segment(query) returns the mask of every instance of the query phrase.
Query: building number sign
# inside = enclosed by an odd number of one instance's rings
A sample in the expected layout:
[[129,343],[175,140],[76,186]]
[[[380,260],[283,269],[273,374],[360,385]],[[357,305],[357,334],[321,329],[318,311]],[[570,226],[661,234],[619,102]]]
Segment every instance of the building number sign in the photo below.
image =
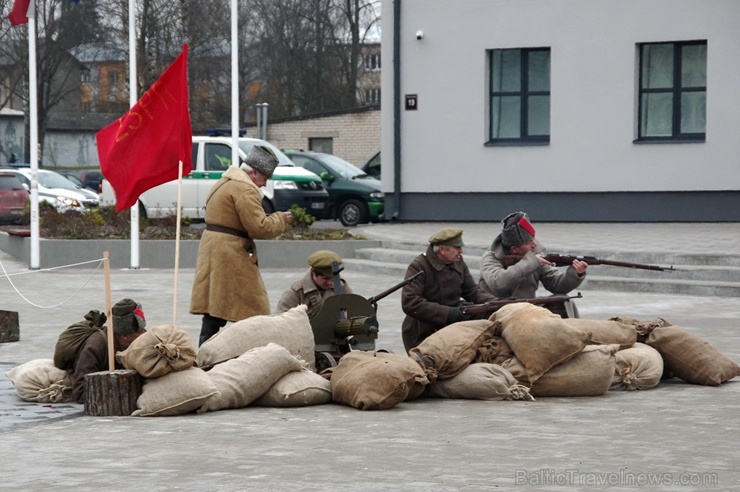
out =
[[408,110],[417,110],[418,108],[418,98],[417,94],[409,94],[405,95],[405,109]]

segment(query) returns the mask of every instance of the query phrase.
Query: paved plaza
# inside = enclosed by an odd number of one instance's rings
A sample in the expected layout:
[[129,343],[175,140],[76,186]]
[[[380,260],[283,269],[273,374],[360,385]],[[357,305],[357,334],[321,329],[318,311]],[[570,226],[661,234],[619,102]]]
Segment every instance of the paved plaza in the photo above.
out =
[[[80,404],[34,404],[20,401],[4,372],[31,359],[51,358],[58,333],[92,309],[105,309],[104,270],[90,267],[28,273],[27,266],[0,251],[0,262],[12,281],[0,277],[0,309],[19,312],[21,341],[0,344],[0,451],[3,467],[0,490],[124,491],[351,490],[619,490],[739,490],[740,484],[737,414],[740,380],[717,387],[694,386],[673,379],[645,392],[608,392],[605,396],[581,398],[540,398],[533,402],[493,402],[458,400],[421,400],[403,403],[388,411],[362,411],[336,404],[290,409],[248,407],[196,415],[155,418],[85,416]],[[584,290],[578,305],[583,318],[602,319],[618,315],[650,320],[660,316],[704,338],[735,360],[740,362],[740,299]],[[678,253],[740,254],[739,224],[687,224],[686,228],[644,224],[540,224],[537,235],[553,249],[572,251],[576,243],[593,251],[623,249],[674,251]],[[174,321],[196,339],[201,319],[187,314],[194,267],[188,264],[178,271],[176,287],[174,270],[115,270],[110,273],[113,302],[128,296],[142,303],[149,327]],[[400,293],[396,292],[379,303],[380,334],[376,347],[402,353]],[[357,229],[371,238],[408,238],[421,244],[431,233],[447,224],[382,224]],[[347,271],[343,275],[358,294],[369,297],[402,280],[393,276]],[[274,308],[281,292],[304,273],[303,269],[263,269],[263,276]],[[462,224],[468,244],[487,245],[500,224]]]

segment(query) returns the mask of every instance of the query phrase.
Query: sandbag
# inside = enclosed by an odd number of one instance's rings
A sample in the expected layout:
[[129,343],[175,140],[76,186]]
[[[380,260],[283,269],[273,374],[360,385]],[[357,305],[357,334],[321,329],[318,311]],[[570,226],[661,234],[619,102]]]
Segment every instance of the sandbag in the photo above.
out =
[[275,343],[285,348],[293,355],[302,359],[308,364],[310,369],[315,370],[314,338],[307,314],[307,306],[300,305],[278,315],[263,315],[251,317],[226,326],[200,346],[197,353],[196,362],[199,367],[204,367],[237,357],[251,349],[264,346],[270,343]]
[[408,356],[382,352],[353,351],[344,355],[331,373],[330,380],[333,401],[363,410],[380,410],[389,409],[406,400],[412,387],[416,384],[429,384],[422,367]]
[[431,335],[409,351],[409,355],[424,367],[428,378],[430,382],[439,379],[448,379],[462,372],[475,358],[480,347],[494,336],[494,322],[487,320],[474,320],[454,323],[443,328]]
[[134,370],[145,378],[155,378],[163,376],[169,372],[183,370],[193,366],[195,362],[196,350],[194,342],[187,332],[171,324],[153,327],[135,339],[127,349],[116,354],[117,359],[125,368]]
[[673,325],[659,317],[651,326],[645,327],[644,331],[647,336],[646,344],[656,349],[662,356],[666,367],[672,374],[689,383],[702,385],[717,386],[740,375],[740,366],[726,355],[715,348],[706,341],[682,328]]
[[181,371],[174,371],[158,378],[144,380],[142,393],[137,400],[137,410],[133,411],[132,416],[173,416],[187,414],[199,408],[210,398],[218,394],[218,391],[209,377],[203,370],[197,367],[191,367]]
[[316,405],[329,403],[332,399],[331,384],[327,379],[307,369],[290,372],[286,374],[270,387],[267,392],[253,402],[254,406],[277,407],[294,407]]
[[644,390],[652,388],[659,384],[664,370],[663,358],[657,350],[643,343],[635,343],[632,347],[619,351],[615,354],[616,370],[610,390]]
[[26,401],[44,403],[74,402],[72,395],[73,380],[70,373],[56,367],[52,359],[35,359],[15,367],[4,373],[13,384],[19,397]]
[[591,333],[590,343],[599,345],[614,344],[618,344],[623,349],[630,347],[636,342],[637,336],[637,332],[634,325],[625,323],[624,324],[614,320],[595,320],[580,318],[568,318],[563,321],[568,325],[584,333]]
[[302,362],[292,355],[284,348],[272,342],[265,346],[252,349],[237,357],[216,365],[206,373],[220,393],[211,398],[199,409],[197,413],[233,408],[241,408],[248,405],[268,391],[270,387],[286,374],[292,371],[301,371],[303,367]]
[[97,310],[91,310],[84,316],[84,320],[69,326],[59,335],[55,347],[53,358],[54,365],[58,368],[66,371],[73,369],[78,354],[88,337],[103,326],[107,318],[105,314],[101,313]]
[[533,383],[546,372],[555,366],[569,360],[584,349],[590,340],[592,334],[577,329],[565,323],[564,319],[542,307],[527,303],[515,303],[504,306],[492,315],[491,319],[496,325],[496,330],[508,344],[516,356],[526,368],[528,380]]
[[526,368],[516,356],[514,356],[500,364],[505,369],[521,384],[527,387],[531,387],[531,383],[528,378]]
[[534,397],[579,396],[597,396],[605,394],[611,387],[616,365],[614,354],[619,350],[619,345],[588,345],[578,354],[568,361],[554,367],[545,373],[532,384],[530,392]]
[[460,373],[452,378],[444,380],[438,380],[428,385],[424,394],[429,397],[489,400],[534,400],[527,387],[520,384],[507,370],[496,364],[482,363],[472,363]]
[[512,358],[514,354],[510,347],[502,337],[496,336],[483,342],[480,348],[478,350],[474,362],[481,363],[489,363],[501,365],[503,362]]

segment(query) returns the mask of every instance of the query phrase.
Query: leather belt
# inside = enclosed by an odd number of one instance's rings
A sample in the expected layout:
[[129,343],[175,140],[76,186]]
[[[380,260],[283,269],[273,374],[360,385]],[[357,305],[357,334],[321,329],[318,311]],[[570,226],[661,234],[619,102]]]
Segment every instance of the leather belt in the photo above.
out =
[[249,234],[245,231],[234,229],[229,227],[212,224],[206,224],[205,230],[214,232],[218,232],[228,234],[246,239],[250,239]]

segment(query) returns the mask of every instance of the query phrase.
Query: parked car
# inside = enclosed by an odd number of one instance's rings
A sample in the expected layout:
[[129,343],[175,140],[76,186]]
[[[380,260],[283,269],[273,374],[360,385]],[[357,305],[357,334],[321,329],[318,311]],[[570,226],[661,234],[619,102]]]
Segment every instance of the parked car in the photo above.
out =
[[367,174],[374,177],[379,180],[381,179],[381,162],[380,151],[379,151],[371,157],[361,168]]
[[[256,144],[267,146],[276,154],[279,162],[272,177],[262,189],[263,198],[262,203],[266,213],[277,211],[287,211],[294,203],[316,217],[323,217],[328,209],[329,197],[319,176],[296,165],[274,145],[264,140],[243,137],[238,139],[240,161],[244,160],[251,149]],[[205,201],[212,187],[231,164],[232,150],[232,138],[223,136],[192,136],[192,154],[193,168],[189,175],[183,177],[182,183],[181,206],[182,216],[197,220],[203,220],[205,216]],[[177,196],[177,180],[173,180],[143,192],[138,201],[140,214],[143,217],[155,217],[176,212]],[[115,194],[108,180],[103,180],[101,203],[106,206],[115,204]]]
[[[77,186],[66,178],[53,171],[47,170],[38,170],[37,173],[39,201],[43,201],[47,202],[61,210],[75,209],[82,210],[88,207],[95,207],[99,205],[99,199],[98,195],[91,191],[78,188]],[[6,172],[14,173],[22,183],[23,187],[27,190],[31,190],[31,170],[27,168],[20,169],[8,169]]]
[[26,206],[29,202],[29,194],[13,171],[8,173],[4,170],[0,170],[0,223],[19,223],[22,219],[23,212]]
[[379,221],[384,209],[384,195],[381,191],[381,185],[380,181],[368,175],[356,166],[334,155],[324,153],[286,150],[286,155],[297,165],[319,175],[325,183],[325,187],[329,194],[332,218],[339,219],[344,226],[353,226],[370,221],[375,222]]
[[62,175],[82,188],[86,188],[100,194],[101,190],[101,182],[103,178],[101,171],[57,171]]

